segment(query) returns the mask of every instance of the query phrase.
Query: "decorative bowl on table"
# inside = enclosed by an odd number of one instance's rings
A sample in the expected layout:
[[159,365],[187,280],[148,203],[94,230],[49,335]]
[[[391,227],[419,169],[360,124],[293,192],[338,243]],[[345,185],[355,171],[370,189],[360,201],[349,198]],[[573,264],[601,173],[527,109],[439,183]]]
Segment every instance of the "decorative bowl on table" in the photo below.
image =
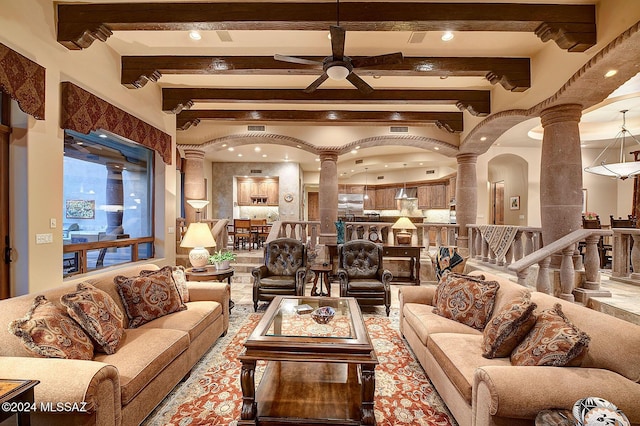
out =
[[335,315],[335,311],[334,308],[327,306],[318,308],[311,313],[311,316],[316,323],[321,324],[328,324],[332,320]]

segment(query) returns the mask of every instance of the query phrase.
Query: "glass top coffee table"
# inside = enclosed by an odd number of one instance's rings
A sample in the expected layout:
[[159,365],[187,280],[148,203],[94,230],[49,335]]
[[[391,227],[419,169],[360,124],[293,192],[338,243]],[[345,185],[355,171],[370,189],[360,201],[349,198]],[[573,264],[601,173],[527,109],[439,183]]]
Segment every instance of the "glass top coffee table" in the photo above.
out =
[[[243,401],[241,416],[238,425],[258,425],[264,423],[328,424],[359,425],[375,425],[374,408],[375,375],[374,370],[378,362],[359,307],[355,298],[288,297],[276,296],[254,330],[244,343],[245,347],[239,358],[242,363],[241,378]],[[328,305],[335,310],[335,316],[326,324],[317,324],[307,311]],[[255,367],[258,360],[268,361],[258,389],[255,385]]]

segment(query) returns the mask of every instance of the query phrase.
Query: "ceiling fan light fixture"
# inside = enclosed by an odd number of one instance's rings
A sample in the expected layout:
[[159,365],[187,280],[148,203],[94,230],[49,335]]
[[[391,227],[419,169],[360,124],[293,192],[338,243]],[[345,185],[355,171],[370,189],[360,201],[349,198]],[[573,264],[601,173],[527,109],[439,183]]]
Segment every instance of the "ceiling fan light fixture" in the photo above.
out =
[[347,67],[340,65],[330,66],[326,71],[326,72],[330,79],[335,80],[343,80],[349,75],[350,71]]

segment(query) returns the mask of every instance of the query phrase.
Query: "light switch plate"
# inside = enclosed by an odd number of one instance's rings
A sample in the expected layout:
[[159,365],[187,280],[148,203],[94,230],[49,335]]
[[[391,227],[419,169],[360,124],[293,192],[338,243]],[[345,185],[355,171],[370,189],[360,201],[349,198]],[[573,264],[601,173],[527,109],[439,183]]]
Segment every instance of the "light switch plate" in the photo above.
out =
[[50,218],[50,228],[54,229],[55,228],[57,227],[57,222],[55,218]]

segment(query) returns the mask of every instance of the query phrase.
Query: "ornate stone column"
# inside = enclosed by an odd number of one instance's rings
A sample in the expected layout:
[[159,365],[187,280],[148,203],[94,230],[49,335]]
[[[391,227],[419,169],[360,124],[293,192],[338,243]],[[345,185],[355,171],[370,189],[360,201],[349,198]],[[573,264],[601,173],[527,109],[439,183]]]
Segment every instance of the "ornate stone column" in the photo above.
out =
[[[566,104],[548,108],[541,112],[541,120],[544,131],[541,158],[540,191],[541,218],[543,241],[547,245],[572,232],[582,227],[581,217],[582,207],[582,164],[579,129],[578,125],[581,116],[582,106],[578,104]],[[560,266],[561,256],[552,256],[551,267],[556,268]]]
[[184,178],[184,189],[183,198],[187,223],[195,222],[196,218],[196,214],[195,209],[185,202],[186,200],[195,199],[206,199],[204,183],[204,157],[205,153],[203,150],[191,149],[184,149],[185,158],[183,162]]
[[467,225],[476,223],[477,212],[477,179],[476,170],[477,154],[461,154],[456,157],[457,161],[456,202],[456,221],[459,226],[458,241],[458,250],[462,256],[467,256],[469,252],[469,238]]
[[124,200],[124,196],[122,176],[123,170],[123,164],[115,162],[107,162],[105,166],[107,170],[106,191],[106,214],[107,224],[106,233],[108,234],[112,233],[117,228],[121,227],[123,222]]
[[319,207],[320,223],[319,242],[322,244],[335,244],[337,236],[335,225],[337,219],[338,197],[338,181],[337,162],[338,156],[335,151],[324,151],[320,153],[320,159],[321,167],[319,179]]

